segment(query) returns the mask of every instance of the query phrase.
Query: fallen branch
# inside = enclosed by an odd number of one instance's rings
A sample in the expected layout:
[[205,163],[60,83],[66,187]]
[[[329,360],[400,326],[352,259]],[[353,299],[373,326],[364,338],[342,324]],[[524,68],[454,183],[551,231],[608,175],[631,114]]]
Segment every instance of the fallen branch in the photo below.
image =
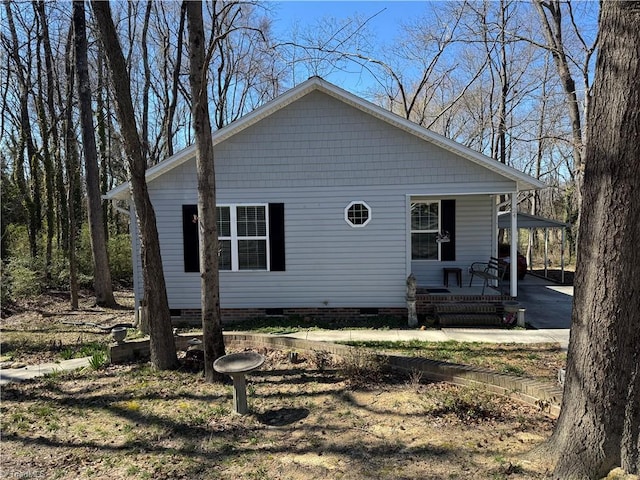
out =
[[40,310],[35,310],[39,313],[44,317],[66,316],[85,315],[90,315],[103,314],[107,312],[98,310],[91,310],[73,311],[51,312],[44,311]]
[[114,325],[105,326],[94,323],[88,322],[83,322],[63,321],[62,323],[64,324],[78,326],[88,326],[100,329],[104,331],[110,331],[114,328],[121,327],[134,328],[131,323],[118,323]]

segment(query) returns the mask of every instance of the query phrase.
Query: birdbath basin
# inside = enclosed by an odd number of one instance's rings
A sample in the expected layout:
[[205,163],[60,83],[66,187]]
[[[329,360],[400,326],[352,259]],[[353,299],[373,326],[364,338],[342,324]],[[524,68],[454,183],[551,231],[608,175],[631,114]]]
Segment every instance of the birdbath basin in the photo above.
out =
[[227,374],[231,376],[233,380],[233,396],[234,412],[238,414],[246,414],[248,410],[246,395],[246,387],[245,374],[257,369],[262,366],[265,360],[264,356],[255,352],[241,352],[226,355],[219,358],[213,364],[214,369],[220,373]]
[[111,334],[113,339],[118,343],[123,343],[127,335],[127,329],[124,327],[115,327],[111,329]]

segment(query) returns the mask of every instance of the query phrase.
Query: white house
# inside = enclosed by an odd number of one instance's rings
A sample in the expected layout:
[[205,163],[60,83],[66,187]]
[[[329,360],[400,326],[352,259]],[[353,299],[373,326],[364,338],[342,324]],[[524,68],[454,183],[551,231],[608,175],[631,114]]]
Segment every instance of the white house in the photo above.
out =
[[[514,212],[517,192],[545,187],[536,179],[417,125],[315,76],[213,134],[219,223],[221,307],[225,318],[292,312],[303,314],[371,312],[405,314],[406,278],[413,272],[421,286],[443,286],[443,267],[460,267],[464,283],[469,281],[467,270],[472,261],[486,261],[497,249],[496,196],[509,194]],[[188,147],[147,171],[148,190],[155,209],[170,307],[175,315],[195,314],[200,308],[200,277],[198,272],[195,147]],[[132,220],[135,295],[137,304],[143,291],[136,225]],[[128,183],[109,191],[105,198],[129,201]],[[517,285],[512,281],[511,295],[517,295]]]

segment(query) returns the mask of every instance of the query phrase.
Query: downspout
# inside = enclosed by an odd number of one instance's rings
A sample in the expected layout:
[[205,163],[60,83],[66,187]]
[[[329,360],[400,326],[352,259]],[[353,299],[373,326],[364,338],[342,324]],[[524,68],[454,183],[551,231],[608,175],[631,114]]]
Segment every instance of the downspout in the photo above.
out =
[[126,215],[130,217],[131,213],[130,211],[118,206],[115,200],[113,200],[112,203],[113,208],[118,212],[122,214]]
[[515,298],[517,295],[517,284],[518,280],[517,271],[518,264],[517,257],[518,234],[517,215],[517,191],[511,192],[511,229],[510,274],[510,295]]

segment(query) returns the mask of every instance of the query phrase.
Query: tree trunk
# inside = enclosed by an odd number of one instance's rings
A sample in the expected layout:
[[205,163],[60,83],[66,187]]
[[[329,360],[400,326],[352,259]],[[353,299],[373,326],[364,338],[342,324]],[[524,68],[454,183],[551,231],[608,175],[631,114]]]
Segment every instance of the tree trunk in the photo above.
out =
[[198,182],[198,207],[200,254],[202,326],[203,324],[203,343],[205,355],[205,377],[207,381],[214,381],[218,376],[213,368],[213,362],[225,353],[224,339],[222,334],[219,291],[218,244],[214,160],[211,126],[208,105],[207,82],[207,63],[205,59],[205,39],[202,15],[202,3],[194,1],[186,2],[186,11],[188,23],[188,30],[190,65],[190,82],[192,94],[192,110],[193,122],[196,139],[196,163]]
[[[153,4],[149,1],[146,6],[142,31],[141,46],[142,59],[143,65],[144,79],[142,93],[142,107],[141,134],[145,157],[148,161],[150,154],[149,141],[149,93],[151,86],[151,71],[149,63],[147,40],[147,35],[151,10]],[[150,164],[157,164],[157,159],[150,160]]]
[[636,271],[640,261],[640,191],[636,188],[640,182],[640,144],[638,140],[640,121],[640,2],[611,2],[602,2],[601,21],[601,41],[596,70],[592,108],[587,121],[589,132],[586,153],[583,200],[575,286],[574,310],[562,410],[550,444],[559,457],[555,472],[557,478],[600,478],[606,476],[611,468],[620,465],[630,473],[638,473],[640,398],[638,367],[640,363],[640,329],[637,322],[640,309],[640,279]]
[[36,57],[38,91],[36,97],[36,110],[42,138],[42,156],[45,175],[46,203],[46,211],[45,215],[47,227],[45,257],[45,277],[48,284],[51,280],[52,257],[56,226],[55,222],[54,179],[54,172],[52,156],[52,151],[59,140],[56,136],[51,142],[51,134],[50,123],[55,123],[55,118],[47,119],[44,82],[45,76],[40,45],[48,41],[48,33],[44,11],[44,5],[40,2],[32,2],[38,31],[38,41]]
[[182,50],[184,29],[186,9],[184,2],[181,7],[179,26],[177,34],[176,59],[174,70],[172,75],[171,90],[171,97],[165,121],[165,134],[167,145],[167,156],[172,156],[174,152],[173,146],[174,128],[174,119],[177,106],[178,90],[180,82],[180,75],[182,63]]
[[72,34],[73,28],[71,24],[68,36],[65,57],[65,71],[67,79],[67,101],[65,109],[65,163],[67,174],[68,190],[66,199],[69,216],[67,247],[69,262],[69,276],[70,302],[72,310],[78,310],[78,281],[76,251],[76,244],[78,231],[77,224],[77,209],[79,205],[73,196],[79,182],[79,166],[76,135],[73,129],[73,117],[72,113],[74,82],[75,76],[73,66]]
[[125,61],[112,18],[109,3],[101,1],[91,1],[92,7],[95,14],[111,75],[117,112],[129,165],[131,190],[134,202],[140,235],[140,241],[144,289],[144,297],[148,305],[151,360],[153,365],[159,369],[172,369],[178,365],[164,278],[162,260],[154,210],[149,197],[145,175],[146,165],[143,146],[138,134],[131,95],[129,79]]
[[85,164],[85,179],[87,191],[87,214],[90,233],[94,272],[94,287],[96,298],[96,304],[100,306],[113,307],[117,305],[113,293],[111,276],[109,266],[104,225],[94,125],[92,115],[91,89],[90,85],[87,52],[87,44],[84,0],[74,0],[73,5],[73,16],[75,55],[81,126]]
[[[96,132],[98,136],[98,148],[100,163],[100,179],[101,177],[100,190],[103,195],[109,190],[109,161],[107,151],[107,134],[106,119],[108,115],[105,103],[105,97],[108,93],[105,84],[103,70],[104,54],[101,50],[98,52],[97,71],[97,78],[96,113],[97,121]],[[104,231],[107,243],[109,239],[109,222],[112,211],[111,203],[103,201],[102,210]]]

